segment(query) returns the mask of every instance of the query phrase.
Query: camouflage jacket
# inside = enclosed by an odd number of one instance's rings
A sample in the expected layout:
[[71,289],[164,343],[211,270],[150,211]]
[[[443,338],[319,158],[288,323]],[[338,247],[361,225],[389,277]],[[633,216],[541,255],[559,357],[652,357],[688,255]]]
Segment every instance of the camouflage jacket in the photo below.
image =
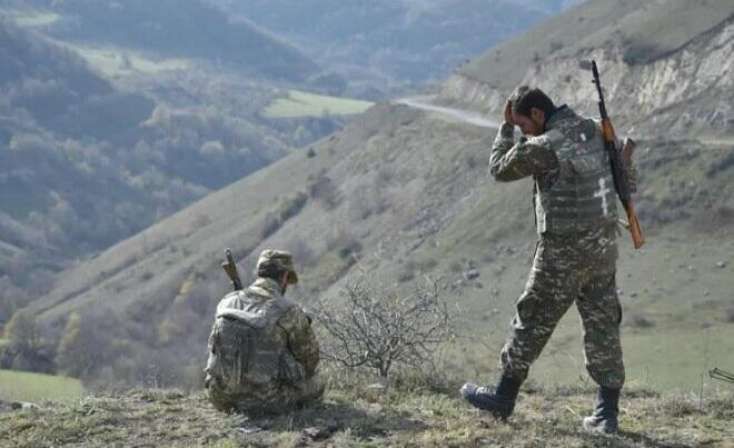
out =
[[248,388],[256,395],[262,395],[263,399],[286,384],[293,386],[314,376],[319,359],[319,346],[312,329],[310,319],[298,305],[287,299],[281,294],[279,285],[271,279],[259,278],[245,290],[230,293],[221,300],[217,308],[215,322],[209,340],[209,359],[207,366],[208,381],[213,380],[221,388],[237,394],[248,395]]
[[593,120],[581,118],[566,106],[562,106],[547,120],[544,134],[528,138],[523,137],[516,143],[514,139],[514,127],[506,122],[502,125],[493,145],[490,161],[490,172],[498,181],[512,181],[532,176],[534,181],[534,198],[537,230],[541,236],[547,232],[560,235],[585,234],[600,229],[611,239],[616,231],[617,215],[616,197],[607,156],[599,127]]

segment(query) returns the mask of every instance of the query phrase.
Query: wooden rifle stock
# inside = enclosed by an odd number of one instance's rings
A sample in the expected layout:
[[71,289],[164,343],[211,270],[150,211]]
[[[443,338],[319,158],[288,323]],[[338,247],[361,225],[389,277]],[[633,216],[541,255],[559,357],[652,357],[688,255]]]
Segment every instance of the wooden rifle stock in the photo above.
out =
[[645,242],[639,222],[631,198],[628,203],[625,207],[629,224],[629,229],[633,242],[634,248],[637,249],[641,248]]
[[233,257],[230,249],[226,249],[225,253],[226,259],[221,265],[230,279],[232,283],[233,288],[235,291],[242,290],[243,286],[237,270],[236,264]]
[[596,62],[592,60],[592,69],[594,77],[593,83],[596,84],[599,96],[599,107],[602,120],[601,126],[606,149],[609,155],[612,172],[616,191],[624,207],[626,212],[633,244],[635,249],[641,248],[645,242],[641,227],[637,217],[623,165],[621,151],[618,150],[616,144],[616,135],[610,119],[607,113]]

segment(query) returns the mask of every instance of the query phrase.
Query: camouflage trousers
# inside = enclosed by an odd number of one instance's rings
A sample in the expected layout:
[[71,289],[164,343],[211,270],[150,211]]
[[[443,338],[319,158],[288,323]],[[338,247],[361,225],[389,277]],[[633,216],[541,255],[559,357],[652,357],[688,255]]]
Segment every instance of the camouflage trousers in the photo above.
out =
[[625,376],[620,338],[621,307],[617,295],[615,275],[617,248],[613,237],[605,238],[603,233],[593,233],[573,237],[543,236],[539,241],[530,274],[524,291],[516,303],[516,313],[511,324],[511,335],[501,352],[501,364],[505,374],[522,381],[527,377],[530,366],[538,358],[556,326],[572,304],[576,304],[582,323],[586,367],[592,379],[601,386],[612,388],[622,388]]
[[207,385],[209,400],[217,410],[228,412],[239,412],[253,415],[285,413],[319,400],[322,396],[324,391],[324,385],[317,377],[313,377],[296,386],[287,385],[281,385],[276,392],[267,399],[263,399],[254,393],[247,393],[241,390],[236,393],[228,391],[216,384]]

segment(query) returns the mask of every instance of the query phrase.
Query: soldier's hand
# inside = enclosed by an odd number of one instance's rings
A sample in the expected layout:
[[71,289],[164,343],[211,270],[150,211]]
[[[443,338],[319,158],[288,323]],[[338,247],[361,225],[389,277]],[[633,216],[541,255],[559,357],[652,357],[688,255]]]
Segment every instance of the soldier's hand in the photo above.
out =
[[504,114],[504,122],[514,126],[515,124],[513,119],[512,110],[512,102],[508,100],[505,107]]

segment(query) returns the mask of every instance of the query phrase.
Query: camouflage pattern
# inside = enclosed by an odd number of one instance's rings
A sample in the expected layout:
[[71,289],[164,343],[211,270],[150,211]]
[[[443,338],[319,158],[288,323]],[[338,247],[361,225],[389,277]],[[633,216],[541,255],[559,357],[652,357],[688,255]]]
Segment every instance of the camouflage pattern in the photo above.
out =
[[[512,333],[501,353],[501,362],[504,374],[522,381],[527,377],[530,366],[537,359],[559,321],[573,303],[577,306],[583,326],[586,367],[595,383],[610,388],[621,388],[625,377],[620,340],[621,307],[617,295],[615,275],[618,253],[615,239],[618,235],[616,216],[616,202],[609,168],[602,172],[594,150],[604,155],[604,147],[586,121],[564,106],[546,124],[546,133],[537,137],[523,138],[515,145],[512,125],[504,123],[496,139],[490,160],[490,172],[499,181],[510,181],[530,176],[534,177],[537,227],[540,236],[531,271],[524,291],[516,303],[516,314],[512,321]],[[568,200],[583,211],[577,214],[568,204],[559,205],[553,190],[573,191],[572,185],[581,185]],[[610,195],[601,188],[595,193],[582,185],[594,185],[594,179],[609,179]]]
[[288,284],[294,284],[298,283],[298,277],[293,265],[292,255],[286,251],[266,249],[261,252],[256,265],[256,271],[265,266],[272,265],[283,271],[288,272]]
[[209,340],[209,359],[205,371],[207,375],[206,382],[210,399],[217,409],[226,411],[235,410],[243,412],[282,412],[321,396],[323,389],[316,376],[316,370],[319,360],[319,346],[312,330],[310,319],[300,307],[282,296],[278,283],[270,279],[258,278],[252,285],[243,291],[235,291],[224,297],[217,307],[216,317]]
[[538,233],[574,233],[617,222],[617,209],[614,183],[600,128],[593,120],[581,118],[564,105],[547,121],[545,134],[525,139],[515,146],[512,126],[503,126],[498,135],[490,164],[490,170],[497,179],[506,181],[533,175],[535,182],[534,201]]

